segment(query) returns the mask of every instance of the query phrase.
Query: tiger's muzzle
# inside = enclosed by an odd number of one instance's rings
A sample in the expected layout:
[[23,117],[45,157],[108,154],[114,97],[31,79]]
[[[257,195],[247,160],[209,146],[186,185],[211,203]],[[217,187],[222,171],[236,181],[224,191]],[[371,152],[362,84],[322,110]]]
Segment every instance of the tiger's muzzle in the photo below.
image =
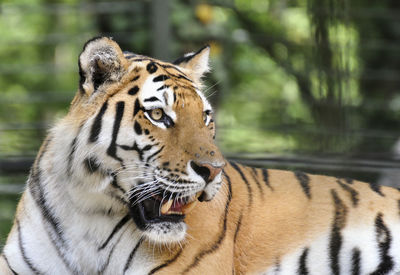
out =
[[203,191],[199,192],[192,196],[181,197],[179,193],[173,193],[163,190],[159,190],[159,191],[149,197],[149,198],[142,200],[136,196],[132,196],[130,202],[131,203],[129,208],[131,216],[140,230],[145,230],[149,224],[165,222],[170,222],[174,223],[183,222],[185,215],[193,209]]

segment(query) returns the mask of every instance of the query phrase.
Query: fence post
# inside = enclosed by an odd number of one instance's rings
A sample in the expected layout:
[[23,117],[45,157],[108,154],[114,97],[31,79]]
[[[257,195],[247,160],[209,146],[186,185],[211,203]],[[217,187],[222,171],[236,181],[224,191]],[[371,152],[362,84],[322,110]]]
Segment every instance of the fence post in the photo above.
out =
[[170,27],[170,0],[151,0],[151,30],[152,28],[151,36],[152,52],[152,56],[159,59],[167,61],[171,61],[170,50],[170,38],[171,34]]

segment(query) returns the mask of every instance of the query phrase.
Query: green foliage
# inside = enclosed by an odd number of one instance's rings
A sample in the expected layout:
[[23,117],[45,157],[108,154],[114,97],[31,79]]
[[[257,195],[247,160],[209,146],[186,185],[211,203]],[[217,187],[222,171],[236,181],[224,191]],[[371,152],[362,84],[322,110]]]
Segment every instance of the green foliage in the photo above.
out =
[[8,234],[10,230],[13,221],[13,217],[16,209],[17,202],[19,198],[19,196],[12,195],[6,194],[8,195],[1,195],[0,193],[0,210],[1,208],[0,215],[0,250],[1,252],[2,244],[6,242],[6,237]]

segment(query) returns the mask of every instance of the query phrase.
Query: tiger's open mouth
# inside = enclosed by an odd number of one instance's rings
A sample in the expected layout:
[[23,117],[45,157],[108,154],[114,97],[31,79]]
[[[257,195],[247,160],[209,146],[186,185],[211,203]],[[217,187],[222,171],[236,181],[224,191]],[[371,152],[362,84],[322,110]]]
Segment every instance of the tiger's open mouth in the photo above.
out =
[[177,198],[172,195],[174,194],[167,195],[163,191],[164,199],[158,195],[154,195],[149,198],[144,200],[137,203],[134,203],[138,198],[134,196],[131,199],[130,214],[136,224],[141,230],[145,230],[147,225],[153,223],[169,222],[176,223],[181,222],[185,219],[185,214],[189,213],[195,206],[199,197],[201,192],[194,196],[186,197],[181,197]]

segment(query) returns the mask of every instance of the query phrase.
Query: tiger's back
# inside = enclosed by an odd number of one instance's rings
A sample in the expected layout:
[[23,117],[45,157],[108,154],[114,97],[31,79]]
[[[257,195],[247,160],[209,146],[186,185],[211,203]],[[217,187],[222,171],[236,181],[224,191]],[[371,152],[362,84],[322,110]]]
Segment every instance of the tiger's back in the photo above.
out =
[[[234,164],[230,174],[241,180],[245,185],[248,193],[247,204],[248,209],[239,229],[244,231],[243,235],[238,234],[236,239],[239,250],[234,254],[237,261],[236,269],[245,273],[262,272],[269,274],[394,274],[400,271],[400,240],[398,232],[400,232],[400,193],[397,189],[377,186],[358,181],[294,172],[274,170],[259,170]],[[261,267],[268,261],[267,269]]]
[[200,78],[207,70],[208,48],[184,56],[173,64],[130,53],[123,53],[115,42],[107,38],[95,38],[87,43],[79,59],[80,84],[68,115],[51,130],[43,145],[31,170],[26,189],[19,204],[14,224],[0,260],[0,270],[5,274],[272,274],[394,274],[400,271],[400,194],[398,190],[345,179],[268,169],[258,169],[226,162],[214,143],[215,127],[211,107],[202,93]]

